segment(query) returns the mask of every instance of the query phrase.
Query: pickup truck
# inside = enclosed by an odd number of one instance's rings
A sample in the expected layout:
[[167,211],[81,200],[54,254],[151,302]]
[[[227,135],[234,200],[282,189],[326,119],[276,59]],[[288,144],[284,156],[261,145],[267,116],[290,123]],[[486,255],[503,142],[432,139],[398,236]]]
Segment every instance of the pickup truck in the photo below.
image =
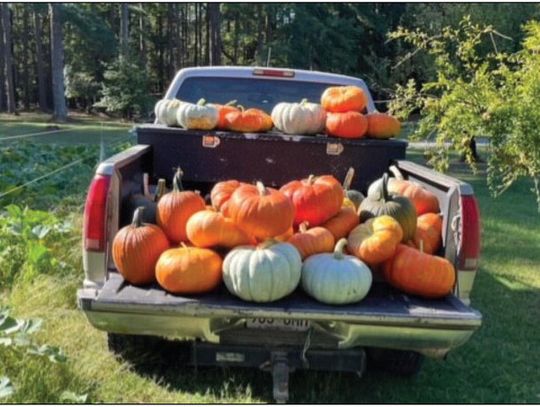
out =
[[[324,136],[285,135],[280,133],[248,134],[217,131],[192,131],[153,123],[135,126],[138,144],[100,163],[90,185],[84,213],[83,248],[84,284],[78,291],[78,304],[94,327],[107,332],[111,350],[122,355],[131,347],[149,346],[150,341],[177,344],[177,356],[190,366],[223,366],[256,367],[273,373],[273,395],[278,402],[288,399],[288,375],[296,369],[315,369],[363,373],[367,366],[405,375],[415,374],[420,369],[423,357],[442,358],[450,351],[465,343],[481,324],[481,314],[470,307],[470,295],[477,271],[480,243],[480,223],[478,206],[471,185],[404,159],[408,142],[401,140],[337,139]],[[279,187],[290,180],[304,178],[310,174],[331,174],[342,180],[350,166],[355,168],[357,176],[351,187],[365,193],[370,184],[393,166],[407,179],[417,182],[438,197],[443,219],[443,247],[440,253],[454,263],[457,275],[453,294],[441,299],[429,300],[403,294],[376,277],[369,295],[358,304],[342,306],[323,305],[308,297],[299,289],[289,297],[267,304],[248,303],[234,297],[223,288],[208,294],[188,297],[169,294],[156,285],[137,287],[126,282],[116,270],[111,258],[111,243],[117,230],[129,222],[134,208],[129,203],[133,194],[141,194],[143,174],[148,173],[152,189],[159,178],[165,178],[170,186],[174,167],[183,168],[185,185],[206,195],[215,182],[232,178],[247,181],[261,180],[268,185]],[[244,106],[261,108],[269,113],[275,104],[282,101],[293,102],[306,98],[316,102],[325,88],[331,85],[357,85],[365,91],[369,99],[367,111],[377,110],[364,80],[341,75],[301,70],[243,67],[202,67],[179,70],[164,98],[195,102],[201,98],[219,104],[235,99]]]

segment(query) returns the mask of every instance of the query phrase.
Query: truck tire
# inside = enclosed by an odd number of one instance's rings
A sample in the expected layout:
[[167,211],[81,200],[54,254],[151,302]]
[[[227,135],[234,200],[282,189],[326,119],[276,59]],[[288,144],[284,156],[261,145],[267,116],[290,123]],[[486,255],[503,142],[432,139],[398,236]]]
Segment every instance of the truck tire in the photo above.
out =
[[424,356],[417,352],[375,348],[371,348],[367,350],[368,360],[368,368],[372,367],[379,370],[398,376],[405,377],[409,377],[416,376],[421,369],[424,360]]

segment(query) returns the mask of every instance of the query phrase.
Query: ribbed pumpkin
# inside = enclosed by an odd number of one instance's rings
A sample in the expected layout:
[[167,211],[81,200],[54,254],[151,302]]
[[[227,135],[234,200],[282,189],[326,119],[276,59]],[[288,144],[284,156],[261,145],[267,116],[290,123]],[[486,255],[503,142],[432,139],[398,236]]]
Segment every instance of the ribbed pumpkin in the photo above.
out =
[[262,121],[262,126],[259,131],[262,132],[266,132],[272,129],[274,125],[272,118],[269,114],[264,111],[260,109],[254,108],[250,108],[246,110],[246,113],[251,114],[259,115],[261,117]]
[[230,112],[226,114],[224,118],[225,124],[226,129],[233,131],[240,132],[258,132],[263,131],[264,125],[265,125],[263,117],[260,113],[255,111],[252,109],[244,110],[244,108],[239,105],[239,110]]
[[395,194],[409,198],[412,202],[416,210],[418,216],[427,213],[438,213],[440,210],[438,199],[434,194],[421,186],[407,180],[396,179],[389,190]]
[[393,256],[398,245],[401,241],[403,236],[403,232],[399,223],[393,218],[384,214],[383,216],[372,218],[354,228],[348,236],[348,244],[347,248],[349,252],[357,257],[371,266],[379,264],[387,260]]
[[176,294],[198,294],[207,292],[216,288],[220,283],[222,279],[222,259],[217,253],[209,249],[184,246],[167,250],[160,256],[156,266],[155,276],[160,286],[169,292]]
[[351,202],[357,211],[361,203],[366,197],[360,192],[356,190],[350,188],[353,179],[355,174],[355,171],[353,167],[350,167],[346,175],[343,183],[343,187],[345,194],[345,199]]
[[226,213],[224,206],[227,206],[227,203],[230,198],[235,190],[240,186],[245,184],[235,180],[229,180],[225,181],[222,181],[215,184],[211,191],[211,200],[212,206],[223,213]]
[[373,138],[382,139],[386,139],[398,136],[401,129],[401,125],[398,119],[388,114],[378,112],[374,112],[366,115],[368,121],[368,125],[367,136]]
[[192,215],[187,222],[186,228],[187,238],[197,247],[203,247],[207,248],[216,246],[221,247],[232,248],[241,245],[254,244],[255,240],[237,226],[229,219],[219,212],[212,210],[203,210]]
[[367,105],[368,101],[366,94],[362,89],[356,86],[336,86],[327,88],[323,93],[321,97],[321,106],[328,112],[347,112],[351,111],[362,112]]
[[205,99],[200,99],[197,104],[194,104],[185,102],[180,105],[177,110],[177,121],[179,125],[186,129],[203,130],[212,130],[217,126],[219,118],[219,111],[214,107],[206,104]]
[[305,134],[307,135],[321,133],[324,129],[325,125],[326,113],[323,108],[319,104],[307,102],[307,98],[298,103],[279,103],[273,108],[271,116],[274,123],[277,129],[286,134]]
[[152,282],[155,278],[154,271],[156,263],[161,254],[169,248],[169,242],[163,232],[158,226],[150,224],[144,224],[142,221],[142,215],[145,208],[141,207],[135,210],[132,223],[119,230],[114,239],[112,245],[112,253],[114,264],[124,279],[132,284],[147,284]]
[[370,269],[360,260],[353,256],[343,254],[343,250],[347,243],[347,239],[341,239],[337,244],[333,254],[324,253],[311,256],[306,259],[302,268],[302,287],[308,294],[323,303],[337,305],[354,303],[363,299],[368,293],[372,283],[372,275]]
[[423,251],[428,254],[435,254],[440,249],[442,242],[442,219],[439,214],[431,213],[425,213],[427,214],[420,215],[417,220],[417,226],[414,241],[414,246],[419,249],[422,241],[423,246]]
[[165,233],[170,240],[175,243],[179,243],[187,239],[186,228],[187,222],[192,215],[197,212],[205,209],[205,203],[202,197],[198,193],[191,191],[184,191],[181,182],[182,173],[179,168],[175,174],[173,180],[173,190],[162,197],[157,204],[157,212],[156,216],[158,225],[162,228]]
[[409,199],[401,196],[389,195],[387,188],[388,176],[386,173],[381,184],[381,199],[375,199],[369,196],[362,202],[359,209],[360,221],[363,222],[368,219],[383,215],[389,215],[398,221],[402,228],[403,232],[403,242],[407,242],[413,238],[416,230],[416,224],[417,220],[416,211],[414,207]]
[[456,276],[454,267],[447,259],[423,253],[420,250],[401,244],[397,248],[395,255],[383,264],[383,274],[385,278],[391,285],[408,294],[417,295],[428,298],[438,298],[450,294],[455,283]]
[[313,226],[318,226],[334,216],[338,213],[342,206],[344,196],[344,192],[340,183],[332,175],[315,176],[311,175],[306,179],[292,181],[281,187],[280,191],[284,193],[292,202],[296,211],[294,221],[296,225],[306,222]]
[[366,117],[363,114],[353,111],[338,113],[327,113],[326,124],[326,133],[331,136],[350,139],[356,139],[365,136],[367,130],[368,124]]
[[226,125],[227,125],[225,118],[226,114],[239,111],[239,109],[235,106],[237,101],[233,100],[223,105],[219,104],[208,104],[218,110],[218,118],[217,129],[223,130],[227,129]]
[[343,237],[347,237],[353,228],[354,229],[359,223],[359,218],[356,212],[353,208],[347,207],[342,207],[338,213],[333,217],[321,225],[326,229],[330,231],[334,237],[336,242]]
[[240,246],[230,251],[224,259],[223,268],[223,279],[228,291],[246,301],[261,302],[270,302],[278,300],[288,295],[294,291],[300,280],[302,263],[300,255],[295,247],[288,243],[280,243],[273,241],[267,241],[257,246]]
[[177,99],[162,99],[156,104],[155,109],[155,113],[158,123],[163,124],[167,126],[178,126],[177,117],[176,117],[178,109],[183,102]]
[[292,226],[294,218],[294,207],[291,201],[286,195],[279,191],[272,188],[265,187],[260,181],[256,185],[246,184],[239,187],[235,190],[228,202],[227,214],[236,224],[250,235],[255,237],[260,240],[280,235],[284,233]]
[[316,227],[308,229],[306,221],[305,223],[300,224],[298,233],[295,234],[287,241],[294,245],[298,250],[302,259],[318,253],[331,252],[334,247],[335,241],[334,237],[330,231],[322,227]]

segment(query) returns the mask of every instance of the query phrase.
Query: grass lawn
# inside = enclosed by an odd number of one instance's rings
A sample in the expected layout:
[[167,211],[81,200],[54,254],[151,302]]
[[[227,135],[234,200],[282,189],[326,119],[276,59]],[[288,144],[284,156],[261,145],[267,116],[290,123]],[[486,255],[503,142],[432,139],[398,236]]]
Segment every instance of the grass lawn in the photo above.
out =
[[[293,373],[290,380],[291,402],[366,403],[540,403],[540,381],[538,377],[540,354],[536,347],[540,333],[540,219],[528,182],[520,181],[498,200],[490,197],[482,175],[472,175],[456,164],[450,174],[472,183],[479,200],[482,219],[482,249],[481,266],[472,295],[472,305],[483,313],[484,324],[468,343],[450,354],[445,361],[427,360],[420,374],[414,379],[393,378],[380,373],[368,372],[362,380],[351,374],[300,372]],[[63,275],[43,274],[29,281],[20,281],[1,295],[0,302],[10,306],[16,317],[39,317],[44,319],[44,327],[35,336],[39,342],[61,347],[68,357],[66,364],[52,364],[45,360],[0,349],[0,359],[8,362],[0,365],[0,376],[8,375],[18,391],[7,401],[43,403],[60,401],[60,394],[65,390],[81,395],[86,394],[89,402],[136,403],[205,403],[220,402],[235,403],[272,401],[270,374],[254,370],[230,369],[200,369],[196,375],[192,369],[173,368],[166,371],[138,371],[113,357],[107,350],[105,333],[93,329],[76,306],[76,290],[82,282],[82,268],[80,264],[80,220],[80,207],[72,211],[76,225],[65,240],[66,251],[62,255],[63,260],[73,265],[73,271]],[[419,152],[412,152],[411,159],[423,161]],[[79,191],[77,196],[84,196],[84,191]]]

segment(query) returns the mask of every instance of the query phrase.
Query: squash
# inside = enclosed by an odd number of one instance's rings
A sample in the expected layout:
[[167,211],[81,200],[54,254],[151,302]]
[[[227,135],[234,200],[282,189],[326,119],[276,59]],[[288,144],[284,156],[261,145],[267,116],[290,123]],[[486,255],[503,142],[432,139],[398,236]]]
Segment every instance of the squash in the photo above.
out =
[[233,100],[223,105],[219,104],[208,104],[208,106],[212,106],[218,110],[218,118],[217,129],[223,130],[227,130],[227,125],[225,117],[228,113],[234,112],[238,112],[240,110],[236,106],[235,107],[237,100]]
[[391,285],[408,294],[429,298],[439,298],[450,294],[455,283],[456,279],[456,275],[455,270],[451,262],[444,258],[428,254],[416,249],[400,243],[397,249],[395,255],[384,263],[383,268],[383,273],[384,277]]
[[253,111],[254,109],[244,110],[243,106],[238,105],[239,110],[227,113],[224,118],[225,124],[226,129],[231,131],[252,133],[262,131],[264,124],[264,120],[260,113]]
[[155,108],[155,112],[158,123],[163,124],[167,126],[178,126],[177,117],[176,117],[178,109],[183,102],[177,99],[162,99],[156,104]]
[[324,110],[328,112],[339,113],[352,111],[357,112],[362,112],[366,107],[368,103],[368,98],[364,91],[360,88],[356,86],[335,86],[333,87],[328,87],[323,93],[321,97],[321,104]]
[[141,218],[145,207],[140,207],[135,210],[132,223],[119,230],[114,239],[112,245],[112,255],[114,263],[116,267],[125,280],[132,284],[138,285],[152,283],[155,278],[154,271],[156,263],[161,254],[169,248],[169,242],[161,229],[155,225],[143,223]]
[[366,117],[360,113],[353,111],[341,113],[328,113],[326,120],[326,133],[331,136],[342,138],[355,139],[363,137],[366,133],[368,124]]
[[367,136],[373,138],[382,139],[386,139],[398,136],[401,129],[401,125],[398,119],[388,114],[378,112],[374,112],[366,115],[368,121],[368,125]]
[[288,242],[294,245],[298,250],[302,259],[318,253],[331,252],[334,247],[335,241],[334,237],[330,231],[322,227],[316,227],[309,229],[307,227],[307,223],[305,222],[300,224],[298,233],[294,234],[291,238],[288,239]]
[[348,244],[347,248],[349,252],[371,266],[379,264],[387,260],[393,256],[397,247],[403,236],[403,232],[399,223],[393,218],[384,214],[383,216],[372,218],[354,228],[350,233],[348,237]]
[[227,214],[236,224],[250,235],[262,240],[285,233],[293,224],[295,210],[291,201],[286,195],[275,189],[265,187],[260,181],[256,185],[246,184],[239,186],[234,192],[228,202]]
[[195,104],[184,102],[178,107],[177,114],[177,121],[179,125],[186,129],[203,130],[212,130],[217,126],[219,118],[219,112],[215,107],[204,104],[207,102],[203,99],[201,99]]
[[359,223],[359,218],[354,208],[346,207],[342,207],[338,213],[333,217],[322,224],[322,228],[323,227],[331,232],[334,237],[335,241],[348,236],[351,230],[355,228]]
[[421,241],[423,244],[423,251],[428,254],[435,254],[440,249],[442,242],[442,219],[439,214],[431,213],[425,213],[427,214],[420,215],[417,220],[417,227],[413,243],[415,248],[420,248]]
[[221,213],[211,210],[202,210],[192,215],[187,222],[186,229],[187,237],[195,246],[204,248],[217,246],[221,247],[232,248],[239,245],[254,244],[254,240],[237,226],[229,219],[225,218]]
[[[349,188],[355,175],[355,171],[353,167],[350,167],[345,177],[343,184],[343,188],[345,193],[344,204],[348,204],[350,206],[349,202],[353,204],[353,208],[357,211],[361,203],[366,197],[360,192],[356,190]],[[345,201],[348,200],[348,202]]]
[[307,99],[303,99],[300,103],[288,103],[282,102],[277,104],[272,111],[271,116],[276,128],[286,134],[306,134],[308,135],[321,133],[324,129],[325,125],[326,113],[323,108],[319,104],[307,102]]
[[142,214],[142,221],[145,223],[149,223],[156,224],[156,218],[157,202],[166,191],[165,183],[165,179],[159,179],[155,194],[151,195],[149,191],[149,177],[148,173],[143,173],[143,193],[137,193],[129,196],[127,205],[129,212],[133,212],[137,207],[144,207],[144,210]]
[[175,243],[179,243],[187,239],[186,229],[186,225],[190,217],[197,212],[205,209],[206,205],[203,199],[198,193],[191,191],[184,191],[182,186],[181,179],[183,174],[180,168],[178,168],[173,179],[173,190],[167,194],[163,195],[157,204],[157,223],[163,230],[169,239]]
[[183,243],[182,247],[174,248],[167,250],[160,256],[155,269],[156,278],[160,286],[166,290],[174,294],[199,294],[208,292],[216,288],[220,283],[222,279],[222,259],[216,252],[205,248],[189,247]]
[[318,226],[337,214],[341,208],[343,203],[344,193],[342,186],[333,176],[329,175],[317,176],[311,175],[306,179],[292,181],[281,187],[280,191],[284,193],[293,203],[295,210],[294,224],[298,225],[303,222],[307,222],[312,226]]
[[305,292],[319,301],[327,304],[338,305],[355,303],[363,299],[370,290],[372,282],[372,275],[370,269],[360,260],[353,256],[343,254],[343,250],[347,243],[347,239],[341,239],[336,245],[335,250],[333,254],[319,254],[308,257],[305,261],[302,268],[302,286]]
[[401,196],[389,195],[387,188],[388,179],[388,175],[384,174],[380,192],[381,198],[375,199],[369,196],[362,202],[359,209],[360,221],[361,223],[371,218],[383,215],[389,215],[398,221],[403,231],[403,242],[407,242],[415,237],[417,217],[415,208],[409,199]]
[[229,180],[225,181],[222,181],[215,184],[210,193],[211,201],[213,207],[226,215],[226,207],[230,198],[232,194],[239,186],[248,184],[240,182],[236,180]]
[[272,120],[271,116],[264,111],[260,109],[254,108],[250,108],[246,110],[247,115],[248,114],[253,114],[258,115],[261,117],[262,121],[262,126],[259,131],[262,132],[266,132],[271,130],[274,126],[273,120]]
[[292,293],[296,288],[300,280],[302,263],[298,250],[290,243],[280,243],[270,240],[256,246],[240,246],[230,251],[225,258],[223,264],[223,280],[230,293],[246,301],[261,302],[269,302],[278,300]]

